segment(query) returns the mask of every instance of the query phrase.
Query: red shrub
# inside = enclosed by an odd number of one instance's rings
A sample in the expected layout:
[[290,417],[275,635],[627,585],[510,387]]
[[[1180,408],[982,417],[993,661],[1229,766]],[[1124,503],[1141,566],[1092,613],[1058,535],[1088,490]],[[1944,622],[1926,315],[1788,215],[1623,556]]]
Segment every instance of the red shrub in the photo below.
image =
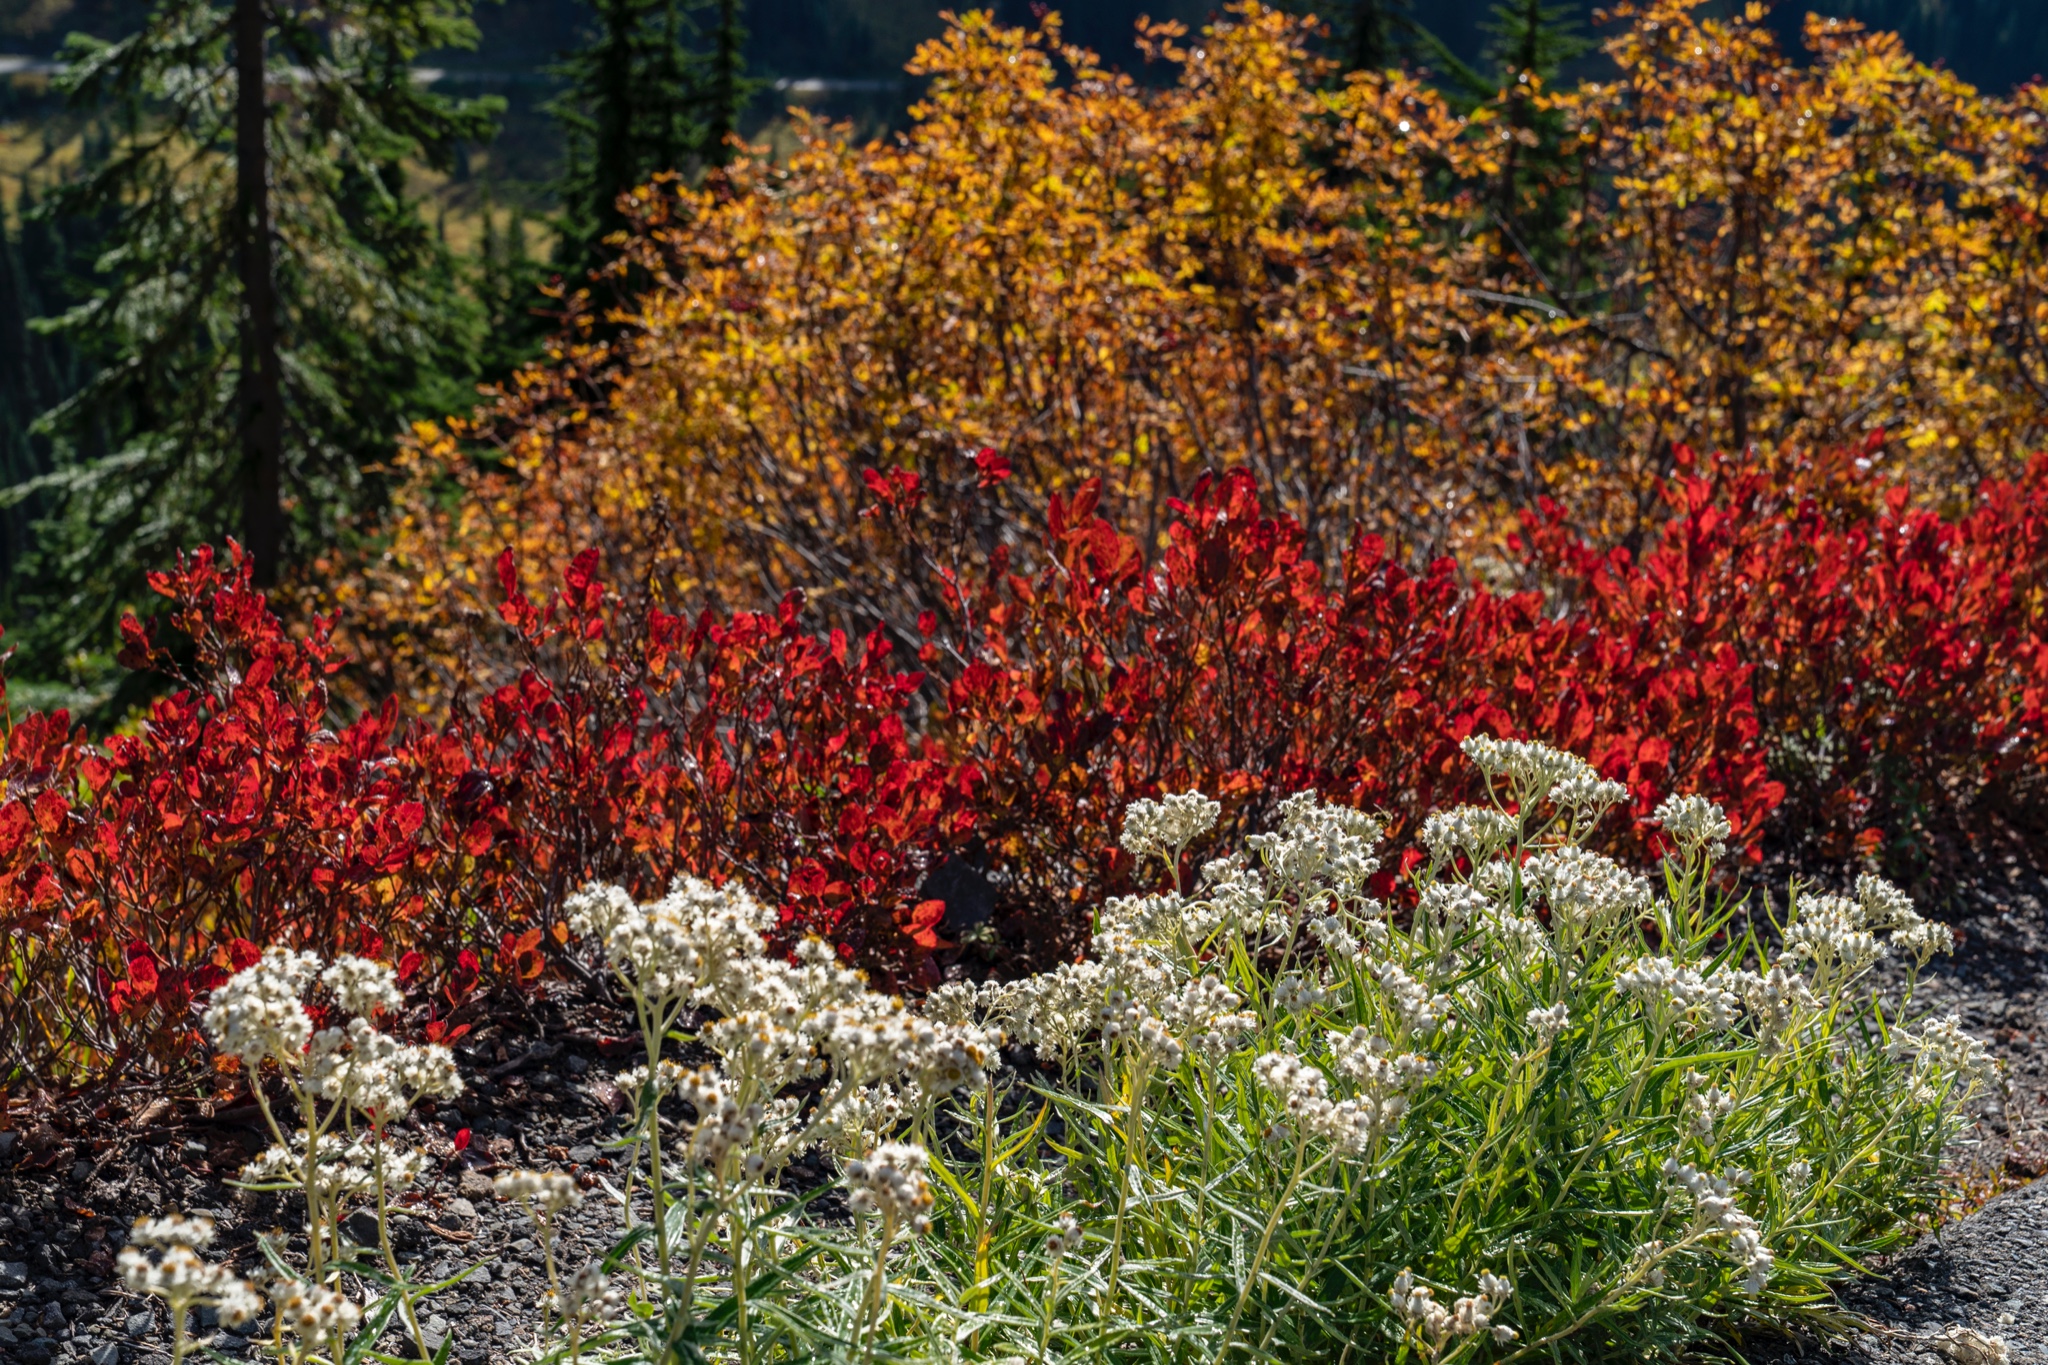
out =
[[[1248,475],[1203,481],[1182,504],[1157,556],[1095,516],[1093,489],[1053,502],[1035,567],[961,579],[945,540],[969,521],[942,524],[907,473],[871,478],[875,535],[896,540],[880,563],[924,565],[927,611],[895,632],[926,670],[901,672],[887,632],[859,641],[811,632],[794,596],[775,613],[687,619],[607,588],[589,551],[544,604],[529,599],[505,556],[498,685],[458,697],[441,723],[400,725],[390,706],[333,729],[326,681],[336,668],[324,622],[291,639],[250,587],[246,567],[202,551],[154,582],[171,607],[152,629],[128,623],[125,661],[173,682],[138,731],[89,745],[61,713],[16,721],[0,769],[0,928],[7,932],[6,1075],[95,1075],[190,1055],[192,1000],[264,942],[388,953],[448,1007],[479,984],[531,981],[566,934],[557,917],[565,893],[596,875],[654,895],[678,872],[739,878],[783,906],[786,935],[821,932],[890,983],[930,981],[949,934],[987,909],[1020,967],[1070,953],[1086,930],[1078,907],[1131,886],[1115,834],[1131,798],[1194,787],[1222,798],[1230,830],[1259,822],[1279,797],[1306,787],[1407,821],[1472,790],[1456,742],[1475,731],[1538,737],[1579,752],[1631,788],[1636,817],[1673,789],[1723,801],[1752,857],[1787,780],[1795,795],[1775,828],[1829,855],[1947,827],[1926,815],[1991,792],[2027,797],[2043,765],[2045,464],[2018,485],[1988,485],[1968,515],[1948,520],[1865,490],[1850,458],[1781,471],[1722,460],[1672,482],[1674,520],[1642,559],[1582,545],[1554,515],[1528,528],[1525,548],[1557,596],[1472,589],[1445,560],[1411,572],[1370,537],[1350,548],[1338,583],[1321,581],[1292,522],[1264,515]],[[1612,836],[1640,841],[1646,827],[1614,816]],[[993,456],[975,464],[978,483],[1001,481]]]
[[396,729],[391,706],[336,731],[328,727],[326,627],[291,640],[254,591],[238,550],[229,566],[204,549],[152,583],[173,605],[153,631],[129,621],[124,663],[165,674],[177,690],[155,703],[141,730],[91,747],[62,714],[25,716],[10,732],[0,814],[0,913],[13,989],[0,1001],[9,1052],[0,1075],[107,1074],[133,1063],[190,1055],[192,1000],[267,942],[388,954],[453,1005],[486,973],[515,984],[539,975],[548,946],[567,937],[556,915],[564,894],[594,875],[617,878],[654,895],[680,870],[741,876],[787,898],[791,929],[824,931],[884,969],[916,950],[889,919],[923,873],[905,852],[946,839],[962,805],[950,768],[915,751],[901,713],[918,680],[889,669],[887,646],[805,634],[792,601],[779,614],[697,622],[625,607],[596,580],[593,554],[579,559],[564,589],[543,608],[524,598],[509,560],[501,565],[512,644],[526,665],[514,681],[456,709],[443,726]]
[[[1131,798],[1196,787],[1225,801],[1227,829],[1259,824],[1277,800],[1304,787],[1406,820],[1474,793],[1458,742],[1475,731],[1542,738],[1589,756],[1604,774],[1627,782],[1643,815],[1673,788],[1709,792],[1725,803],[1748,842],[1779,795],[1760,762],[1744,664],[1726,647],[1668,651],[1653,662],[1578,616],[1550,620],[1535,593],[1501,596],[1464,587],[1447,559],[1416,576],[1391,560],[1377,537],[1354,545],[1337,588],[1322,586],[1291,520],[1263,516],[1251,477],[1239,471],[1196,487],[1157,562],[1092,515],[1093,490],[1051,506],[1046,561],[1032,576],[1005,575],[951,602],[959,629],[926,657],[964,656],[931,729],[983,777],[974,817],[996,881],[1016,909],[1086,903],[1121,886],[1128,863],[1115,844],[1121,810]],[[1033,941],[1072,944],[1081,923],[1038,925]]]
[[1775,841],[1802,859],[1837,861],[1883,855],[1904,876],[1956,863],[1990,825],[2036,824],[2048,732],[2048,459],[2037,458],[2021,481],[1983,484],[1970,511],[1954,519],[1909,506],[1905,488],[1875,486],[1862,452],[1851,450],[1774,468],[1721,456],[1702,462],[1681,451],[1681,473],[1666,490],[1675,515],[1640,564],[1623,549],[1598,554],[1579,541],[1554,510],[1527,533],[1527,547],[1601,633],[1659,668],[1713,651],[1731,650],[1747,664],[1769,768],[1790,792],[1774,823]]

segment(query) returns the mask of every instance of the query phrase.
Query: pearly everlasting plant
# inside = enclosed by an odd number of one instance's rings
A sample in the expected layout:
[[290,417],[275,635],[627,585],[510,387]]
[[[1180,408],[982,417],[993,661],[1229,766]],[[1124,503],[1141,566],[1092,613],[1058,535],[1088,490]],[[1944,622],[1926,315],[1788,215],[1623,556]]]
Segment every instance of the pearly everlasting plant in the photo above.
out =
[[[422,1098],[455,1096],[462,1088],[450,1050],[438,1044],[403,1044],[377,1025],[404,1004],[395,974],[389,966],[349,955],[326,964],[315,955],[275,946],[215,990],[201,1020],[217,1049],[241,1061],[273,1144],[244,1167],[239,1182],[248,1189],[299,1194],[305,1204],[306,1262],[303,1276],[282,1278],[271,1287],[277,1314],[277,1352],[296,1361],[335,1357],[356,1330],[363,1312],[339,1277],[366,1273],[343,1225],[352,1210],[366,1207],[375,1214],[381,1280],[421,1349],[425,1340],[412,1305],[418,1296],[398,1261],[389,1236],[389,1197],[419,1179],[426,1155],[400,1141],[392,1131]],[[328,1018],[347,1020],[318,1028],[307,1003],[320,996]],[[286,1097],[282,1117],[269,1096],[273,1079]]]
[[[498,1178],[539,1229],[552,1285],[542,1359],[897,1360],[1311,1359],[1420,1357],[1431,1365],[1489,1365],[1679,1352],[1729,1320],[1799,1321],[1826,1280],[1906,1236],[1967,1098],[1999,1078],[1983,1050],[1953,1019],[1923,1019],[1875,1000],[1874,967],[1892,954],[1914,970],[1948,941],[1892,886],[1868,877],[1843,895],[1794,886],[1781,921],[1752,915],[1714,880],[1729,822],[1711,803],[1675,796],[1657,808],[1661,863],[1632,869],[1594,847],[1627,795],[1573,755],[1530,742],[1476,738],[1465,748],[1487,779],[1488,802],[1428,818],[1413,857],[1388,847],[1382,820],[1302,792],[1276,803],[1270,827],[1181,880],[1183,858],[1213,824],[1214,804],[1188,792],[1133,807],[1125,847],[1159,864],[1159,889],[1101,905],[1087,956],[1020,981],[941,984],[919,1005],[878,993],[815,940],[782,958],[767,947],[776,916],[738,887],[685,880],[651,903],[596,885],[571,898],[571,924],[610,968],[642,1026],[645,1060],[617,1077],[626,1107],[617,1183],[528,1171]],[[280,1003],[312,968],[286,961],[238,1006],[248,1039],[300,1041],[295,1084],[343,1105],[417,1085],[433,1067],[396,1064],[370,1033],[301,1030]],[[558,1279],[554,1228],[587,1187],[619,1211],[622,1239],[602,1264]],[[334,1154],[336,1172],[400,1169],[374,1131]],[[375,977],[351,970],[328,988],[375,1004]],[[341,1202],[355,1186],[339,1174],[316,1197]],[[280,1143],[280,1168],[304,1161],[300,1146]]]

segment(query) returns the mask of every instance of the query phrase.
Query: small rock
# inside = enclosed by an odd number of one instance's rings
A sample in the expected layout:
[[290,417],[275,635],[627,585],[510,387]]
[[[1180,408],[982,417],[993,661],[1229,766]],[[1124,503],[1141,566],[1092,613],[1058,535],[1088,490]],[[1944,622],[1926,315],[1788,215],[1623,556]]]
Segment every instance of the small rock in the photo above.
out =
[[478,1286],[483,1286],[491,1284],[492,1278],[488,1265],[480,1265],[470,1277],[468,1283]]
[[12,1345],[17,1343],[19,1339],[16,1335],[4,1322],[0,1322],[0,1344]]
[[60,1302],[52,1301],[44,1305],[37,1319],[37,1325],[46,1331],[57,1331],[67,1325],[68,1320]]
[[88,1353],[88,1358],[92,1365],[120,1365],[121,1354],[119,1345],[110,1341],[92,1347]]
[[523,1257],[530,1257],[536,1255],[538,1251],[538,1246],[531,1238],[522,1237],[511,1243],[509,1250],[516,1255]]
[[448,1201],[447,1206],[450,1211],[465,1219],[474,1219],[477,1215],[476,1205],[468,1198],[458,1196]]
[[84,1184],[92,1175],[94,1167],[92,1162],[82,1159],[74,1162],[69,1173],[69,1179],[72,1184]]
[[565,1067],[573,1075],[583,1075],[588,1069],[590,1064],[587,1059],[573,1055],[566,1059]]
[[461,1195],[473,1199],[491,1197],[494,1191],[491,1179],[475,1170],[465,1168],[458,1181],[458,1190]]
[[181,1151],[187,1161],[197,1161],[204,1160],[208,1154],[208,1148],[205,1142],[195,1139],[188,1139],[183,1143]]
[[18,1261],[0,1261],[0,1288],[19,1289],[26,1284],[28,1272],[27,1263]]
[[51,1365],[54,1355],[56,1344],[53,1340],[46,1338],[36,1338],[18,1348],[18,1355],[21,1365]]
[[141,1310],[128,1315],[125,1322],[126,1334],[133,1338],[140,1338],[149,1334],[155,1326],[153,1312],[146,1310]]
[[569,1158],[571,1162],[580,1165],[588,1165],[597,1158],[597,1149],[594,1145],[584,1144],[569,1149]]
[[11,1157],[18,1140],[18,1133],[13,1130],[0,1131],[0,1159]]
[[374,1209],[364,1208],[357,1210],[344,1220],[343,1227],[348,1236],[359,1245],[369,1247],[378,1245],[378,1220]]

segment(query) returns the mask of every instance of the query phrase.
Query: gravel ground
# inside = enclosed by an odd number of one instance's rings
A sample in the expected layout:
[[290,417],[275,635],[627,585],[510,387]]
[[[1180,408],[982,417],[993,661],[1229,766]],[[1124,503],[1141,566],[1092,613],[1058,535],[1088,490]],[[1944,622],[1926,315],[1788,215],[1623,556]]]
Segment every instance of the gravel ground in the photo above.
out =
[[[1955,1012],[2010,1065],[2010,1094],[1982,1105],[1975,1145],[1960,1154],[1971,1202],[2008,1191],[1843,1291],[1842,1305],[1873,1328],[1842,1343],[1752,1341],[1741,1348],[1753,1365],[1828,1356],[1873,1365],[1977,1365],[1941,1348],[1939,1334],[1957,1324],[2007,1339],[2017,1365],[2048,1365],[2048,1182],[2026,1183],[2048,1172],[2048,1049],[2048,881],[2014,879],[1957,890],[1945,915],[1959,932],[1958,953],[1936,963],[1920,986],[1920,1006]],[[537,1001],[529,1017],[491,1020],[456,1048],[467,1089],[457,1102],[415,1117],[408,1136],[438,1160],[394,1221],[394,1243],[417,1277],[443,1278],[480,1261],[482,1270],[421,1308],[431,1347],[452,1334],[451,1359],[469,1365],[506,1360],[531,1336],[545,1282],[540,1248],[524,1215],[491,1196],[492,1175],[524,1166],[572,1170],[593,1196],[566,1218],[561,1263],[572,1268],[604,1250],[619,1226],[616,1209],[597,1184],[612,1171],[601,1144],[622,1126],[620,1099],[607,1078],[638,1054],[623,1017],[564,988]],[[128,1294],[113,1277],[113,1259],[135,1217],[177,1209],[213,1216],[221,1233],[216,1248],[247,1274],[255,1272],[254,1234],[283,1222],[276,1197],[239,1194],[223,1182],[269,1141],[254,1110],[132,1097],[85,1110],[56,1106],[13,1113],[14,1129],[0,1133],[0,1360],[10,1365],[168,1361],[170,1340],[160,1303]],[[203,1337],[222,1354],[238,1358],[269,1333],[267,1320],[233,1333],[202,1321]],[[381,1344],[397,1354],[407,1345],[395,1331]],[[463,1128],[473,1133],[465,1151],[454,1147]]]
[[[421,1305],[429,1346],[452,1334],[451,1359],[469,1365],[508,1359],[522,1341],[530,1343],[546,1282],[540,1245],[524,1215],[491,1195],[492,1175],[522,1166],[575,1172],[591,1195],[565,1219],[559,1261],[572,1269],[605,1250],[619,1227],[617,1209],[597,1185],[613,1168],[599,1145],[622,1126],[619,1097],[607,1079],[639,1049],[609,1032],[624,1022],[560,998],[543,1002],[532,1020],[500,1021],[463,1040],[456,1050],[467,1087],[457,1102],[415,1118],[403,1135],[439,1160],[394,1219],[394,1244],[416,1278],[442,1279],[480,1261],[483,1266],[460,1286]],[[113,1259],[135,1217],[177,1209],[215,1218],[217,1256],[249,1275],[258,1270],[254,1234],[283,1222],[278,1196],[238,1193],[224,1181],[269,1141],[253,1108],[224,1110],[156,1101],[131,1108],[115,1103],[90,1114],[58,1112],[41,1115],[15,1134],[0,1134],[0,1360],[12,1365],[169,1361],[170,1337],[161,1302],[129,1294],[113,1276]],[[234,1332],[219,1328],[202,1314],[201,1334],[214,1349],[237,1358],[270,1333],[268,1318]],[[381,1345],[396,1354],[406,1350],[405,1340],[394,1330]],[[455,1137],[466,1128],[473,1134],[466,1150],[456,1152]]]

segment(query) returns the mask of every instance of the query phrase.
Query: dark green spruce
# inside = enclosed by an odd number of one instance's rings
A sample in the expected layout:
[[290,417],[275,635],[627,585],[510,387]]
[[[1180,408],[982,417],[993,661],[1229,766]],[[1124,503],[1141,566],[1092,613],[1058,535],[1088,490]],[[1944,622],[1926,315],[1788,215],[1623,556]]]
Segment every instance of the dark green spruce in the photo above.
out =
[[[664,172],[693,173],[731,158],[733,137],[756,87],[745,71],[743,9],[740,0],[591,0],[588,40],[555,69],[563,88],[550,107],[565,133],[564,171],[557,185],[557,264],[568,273],[587,272],[610,257],[605,240],[629,226],[619,198]],[[712,23],[700,24],[707,10]]]
[[441,96],[411,75],[419,53],[473,42],[468,0],[160,0],[141,29],[116,43],[74,37],[59,84],[76,107],[95,110],[122,130],[91,172],[55,188],[40,210],[58,223],[87,218],[105,224],[98,267],[68,311],[34,324],[48,341],[71,347],[93,367],[90,379],[41,415],[35,432],[50,448],[47,468],[8,490],[9,500],[46,508],[9,588],[6,620],[20,630],[30,674],[108,643],[113,616],[144,598],[143,577],[192,545],[239,536],[266,583],[295,558],[338,539],[378,493],[369,468],[387,455],[406,421],[466,403],[481,315],[459,287],[459,270],[405,188],[408,165],[448,166],[459,142],[489,136],[495,103]]

